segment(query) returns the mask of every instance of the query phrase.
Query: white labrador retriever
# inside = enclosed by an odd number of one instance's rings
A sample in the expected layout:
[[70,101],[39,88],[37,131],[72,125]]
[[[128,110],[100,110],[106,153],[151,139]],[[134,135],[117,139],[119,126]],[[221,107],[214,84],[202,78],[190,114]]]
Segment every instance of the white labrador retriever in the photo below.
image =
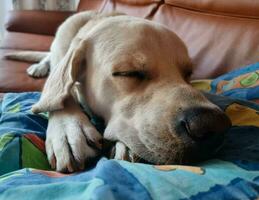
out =
[[43,58],[40,63],[32,66],[28,69],[28,73],[33,76],[45,76],[51,67],[51,72],[44,87],[40,101],[31,109],[35,112],[50,111],[50,117],[47,131],[46,148],[49,161],[52,167],[59,171],[72,171],[83,169],[89,158],[97,157],[101,145],[100,141],[102,137],[91,123],[73,97],[76,80],[83,85],[83,94],[87,103],[94,113],[102,117],[105,121],[106,127],[103,136],[107,140],[117,141],[115,158],[124,159],[129,152],[149,162],[159,164],[186,163],[206,158],[214,152],[222,143],[224,134],[231,124],[225,114],[216,106],[208,101],[202,94],[191,87],[188,81],[192,67],[185,45],[174,33],[162,25],[146,20],[134,17],[116,14],[99,14],[95,12],[82,12],[71,17],[62,24],[57,33],[49,54],[26,52],[7,56],[11,58],[30,60],[34,61]]

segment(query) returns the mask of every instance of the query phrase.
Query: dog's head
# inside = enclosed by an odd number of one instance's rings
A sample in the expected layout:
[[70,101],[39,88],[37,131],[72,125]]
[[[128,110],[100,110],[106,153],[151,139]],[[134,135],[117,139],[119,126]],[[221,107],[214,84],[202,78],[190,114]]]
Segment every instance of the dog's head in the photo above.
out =
[[62,108],[64,99],[69,95],[72,86],[79,76],[79,66],[83,66],[85,73],[84,81],[86,100],[93,111],[104,118],[107,126],[104,135],[106,139],[122,142],[135,154],[149,162],[160,164],[179,163],[184,163],[206,158],[220,146],[223,140],[225,131],[229,128],[231,123],[224,113],[216,106],[208,101],[202,94],[190,86],[188,81],[192,68],[191,62],[186,48],[182,41],[172,32],[162,25],[141,19],[127,16],[116,16],[102,19],[98,19],[96,23],[92,23],[90,28],[85,32],[81,30],[77,37],[79,44],[69,50],[57,68],[50,76],[44,88],[41,100],[34,108],[39,111],[49,111]]

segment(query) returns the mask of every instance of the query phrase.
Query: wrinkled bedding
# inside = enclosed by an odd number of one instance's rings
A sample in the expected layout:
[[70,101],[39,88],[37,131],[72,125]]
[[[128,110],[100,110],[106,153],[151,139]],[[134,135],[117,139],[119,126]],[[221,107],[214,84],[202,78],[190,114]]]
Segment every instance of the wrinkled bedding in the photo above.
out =
[[195,166],[157,165],[140,164],[114,160],[101,159],[96,166],[87,171],[73,174],[64,174],[52,171],[47,161],[44,146],[45,133],[48,121],[48,113],[32,114],[29,108],[40,98],[40,93],[35,92],[21,93],[9,93],[5,95],[0,105],[0,199],[6,200],[33,199],[76,199],[117,199],[121,200],[134,199],[178,199],[216,199],[259,199],[259,104],[259,63],[255,64],[229,73],[212,80],[193,81],[193,86],[206,92],[207,97],[213,102],[221,107],[231,119],[233,126],[227,134],[225,142],[221,150],[210,160],[200,163]]

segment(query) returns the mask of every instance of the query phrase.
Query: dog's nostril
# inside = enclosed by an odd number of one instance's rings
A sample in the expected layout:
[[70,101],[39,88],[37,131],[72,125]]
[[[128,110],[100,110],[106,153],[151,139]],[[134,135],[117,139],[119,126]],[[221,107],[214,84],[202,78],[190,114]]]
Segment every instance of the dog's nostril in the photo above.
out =
[[189,137],[195,141],[205,141],[212,140],[218,138],[222,138],[225,132],[230,128],[231,124],[231,123],[227,116],[222,112],[221,111],[207,108],[199,107],[195,107],[197,108],[191,108],[184,111],[178,115],[176,122],[176,128],[178,133],[184,133],[188,135]]
[[189,121],[184,120],[181,120],[180,123],[180,125],[186,134],[191,138],[196,141],[206,140],[210,138],[215,136],[215,133],[211,131],[208,131],[204,129],[203,130],[197,129],[195,129],[191,128],[188,122]]
[[180,125],[188,135],[191,135],[191,132],[188,122],[183,119],[180,120]]

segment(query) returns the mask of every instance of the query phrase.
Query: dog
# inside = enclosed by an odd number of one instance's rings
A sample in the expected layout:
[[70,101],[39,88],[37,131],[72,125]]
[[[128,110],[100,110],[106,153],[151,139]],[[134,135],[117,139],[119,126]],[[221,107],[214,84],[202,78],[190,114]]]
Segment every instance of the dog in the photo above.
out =
[[[114,158],[123,159],[136,156],[150,163],[161,164],[184,164],[198,161],[209,157],[220,147],[224,139],[224,135],[231,125],[229,118],[215,105],[205,98],[203,94],[191,87],[189,81],[192,70],[192,63],[185,45],[177,35],[163,25],[143,19],[116,13],[110,14],[101,14],[97,12],[87,11],[75,15],[67,19],[58,30],[49,53],[21,52],[6,56],[10,59],[22,59],[30,61],[41,61],[37,64],[32,65],[27,71],[29,75],[37,77],[45,77],[50,69],[49,76],[44,86],[40,100],[32,108],[32,112],[50,112],[46,140],[46,148],[48,159],[52,167],[59,171],[72,172],[84,169],[88,160],[97,156],[102,148],[102,138],[116,142]],[[102,136],[90,122],[88,117],[83,113],[77,101],[76,95],[77,88],[75,82],[81,83],[83,97],[93,112],[104,119],[106,127]]]

